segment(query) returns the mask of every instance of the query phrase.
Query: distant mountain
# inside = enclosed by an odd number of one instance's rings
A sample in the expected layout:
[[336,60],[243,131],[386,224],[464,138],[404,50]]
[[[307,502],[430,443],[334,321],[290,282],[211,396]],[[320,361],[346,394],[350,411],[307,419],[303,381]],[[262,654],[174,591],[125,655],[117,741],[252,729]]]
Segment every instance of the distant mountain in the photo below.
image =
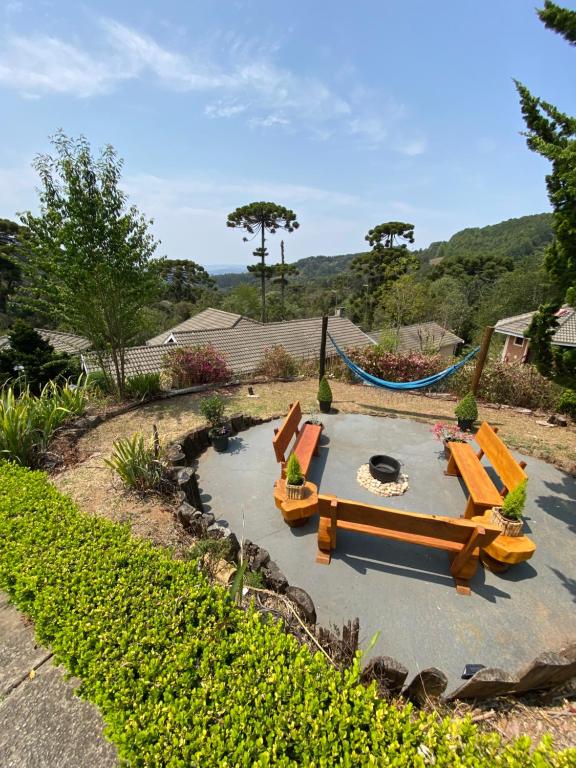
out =
[[244,265],[226,264],[207,265],[205,268],[210,275],[213,276],[225,274],[234,274],[244,272],[246,268]]
[[[500,223],[479,228],[469,228],[459,231],[447,241],[434,242],[424,249],[415,252],[424,264],[437,264],[445,260],[457,259],[463,256],[479,256],[487,259],[502,256],[511,258],[515,261],[543,249],[552,238],[552,214],[544,213],[506,220]],[[348,269],[350,263],[357,253],[330,256],[313,256],[300,259],[294,263],[299,271],[297,281],[305,283],[327,280]],[[216,272],[211,268],[210,273],[214,275],[219,288],[227,290],[241,283],[257,284],[255,278],[236,265],[233,271],[223,272]]]
[[424,262],[436,264],[442,261],[456,259],[462,256],[477,256],[489,258],[498,257],[508,257],[516,261],[543,249],[552,239],[552,214],[544,213],[506,220],[500,223],[479,228],[469,228],[459,231],[448,240],[431,243],[429,247],[418,252],[420,259]]

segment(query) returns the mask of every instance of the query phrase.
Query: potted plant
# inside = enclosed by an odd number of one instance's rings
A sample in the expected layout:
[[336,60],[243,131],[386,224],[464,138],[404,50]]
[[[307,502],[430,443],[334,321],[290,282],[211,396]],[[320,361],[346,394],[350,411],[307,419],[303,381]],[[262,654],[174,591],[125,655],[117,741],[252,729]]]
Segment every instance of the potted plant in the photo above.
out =
[[432,428],[431,430],[438,441],[442,441],[444,446],[444,454],[446,459],[450,459],[450,449],[448,445],[449,442],[468,442],[471,436],[465,433],[455,424],[448,424],[441,422],[437,422]]
[[522,517],[526,500],[526,493],[527,481],[524,480],[505,496],[501,507],[493,507],[491,517],[493,523],[502,529],[503,535],[507,536],[516,537],[520,536],[523,528],[523,522]]
[[209,435],[212,445],[216,451],[223,452],[227,450],[229,438],[229,430],[224,417],[225,405],[224,399],[217,393],[203,399],[200,404],[200,412],[210,424]]
[[286,493],[288,499],[302,499],[304,494],[305,484],[305,479],[302,473],[300,464],[298,459],[294,453],[289,456],[286,466]]
[[320,411],[323,413],[329,413],[330,411],[333,398],[332,392],[328,381],[325,376],[320,381],[317,395]]
[[455,410],[455,414],[459,428],[464,431],[470,431],[478,417],[478,409],[474,393],[470,392],[464,396],[457,405]]

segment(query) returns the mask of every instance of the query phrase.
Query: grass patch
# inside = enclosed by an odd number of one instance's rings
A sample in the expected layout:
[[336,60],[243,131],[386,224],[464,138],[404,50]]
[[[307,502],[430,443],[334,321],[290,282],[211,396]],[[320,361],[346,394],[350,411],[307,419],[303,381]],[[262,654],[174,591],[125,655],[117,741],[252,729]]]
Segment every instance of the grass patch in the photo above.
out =
[[193,562],[178,561],[150,544],[132,540],[128,528],[82,514],[70,499],[61,495],[41,473],[6,464],[0,466],[0,586],[9,592],[14,602],[34,620],[39,641],[52,647],[57,660],[82,680],[81,694],[99,706],[122,759],[131,766],[311,766],[485,766],[507,768],[554,766],[564,768],[574,765],[575,750],[555,754],[548,739],[532,752],[527,737],[503,747],[497,734],[480,734],[469,721],[440,720],[436,716],[397,708],[377,699],[374,689],[357,686],[358,667],[342,673],[330,667],[321,655],[313,656],[277,626],[254,612],[237,609],[224,589],[212,588]]

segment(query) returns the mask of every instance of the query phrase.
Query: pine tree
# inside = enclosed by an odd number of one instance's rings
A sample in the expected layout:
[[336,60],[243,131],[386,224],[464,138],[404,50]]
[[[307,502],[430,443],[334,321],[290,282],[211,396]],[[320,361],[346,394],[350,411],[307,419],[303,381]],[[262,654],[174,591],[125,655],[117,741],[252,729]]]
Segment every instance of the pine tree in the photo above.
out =
[[281,261],[273,266],[273,282],[280,285],[281,319],[285,321],[285,290],[288,284],[289,284],[288,277],[297,275],[300,271],[292,264],[285,263],[284,243],[283,239],[280,244],[281,256]]
[[[526,136],[528,147],[551,162],[552,168],[546,179],[548,194],[553,210],[554,240],[546,251],[545,267],[553,282],[568,303],[572,305],[576,302],[576,119],[563,113],[553,105],[531,94],[527,87],[516,80],[516,86],[519,93],[522,112],[527,128]],[[534,318],[528,333],[530,337],[535,362],[540,372],[567,386],[575,387],[576,382],[576,350],[551,346],[551,340],[557,323],[556,314],[561,305],[552,303],[541,306]],[[538,14],[545,26],[561,35],[571,44],[576,44],[576,12],[566,9],[546,0],[543,9],[538,10]]]

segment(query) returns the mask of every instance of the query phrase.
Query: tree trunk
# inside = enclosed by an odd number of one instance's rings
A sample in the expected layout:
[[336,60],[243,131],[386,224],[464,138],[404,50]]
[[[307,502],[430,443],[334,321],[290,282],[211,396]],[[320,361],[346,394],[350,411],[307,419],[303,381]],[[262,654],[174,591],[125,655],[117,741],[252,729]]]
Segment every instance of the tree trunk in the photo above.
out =
[[266,295],[265,278],[266,280],[265,271],[265,229],[262,225],[261,232],[261,301],[262,305],[261,310],[261,322],[266,324]]
[[284,302],[285,283],[284,268],[285,261],[284,258],[284,241],[282,240],[280,244],[281,250],[281,280],[280,284],[281,288],[281,319],[285,321]]

